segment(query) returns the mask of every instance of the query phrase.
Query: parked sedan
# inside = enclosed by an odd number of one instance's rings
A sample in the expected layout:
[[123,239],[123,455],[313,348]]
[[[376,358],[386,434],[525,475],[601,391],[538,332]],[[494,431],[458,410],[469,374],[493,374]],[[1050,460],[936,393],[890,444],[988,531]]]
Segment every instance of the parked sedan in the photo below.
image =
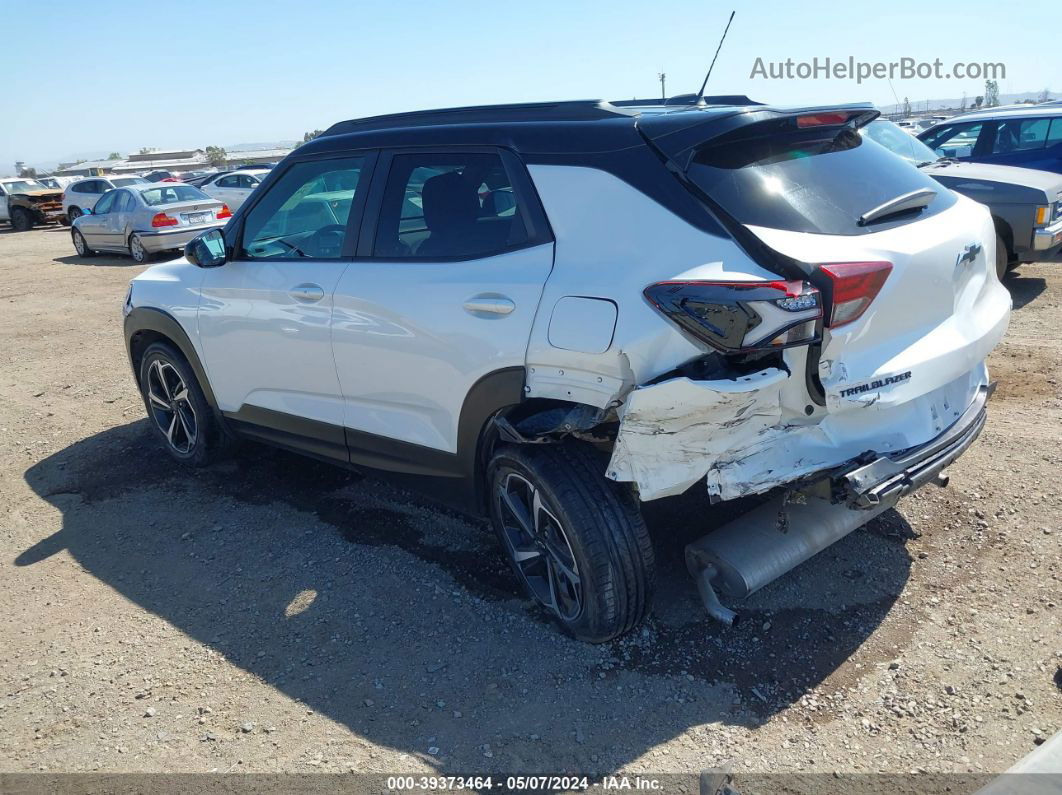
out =
[[997,274],[1001,280],[1007,271],[1021,262],[1054,255],[1062,246],[1062,175],[1038,170],[985,163],[960,162],[948,157],[941,157],[918,139],[904,133],[901,128],[889,121],[878,119],[863,128],[861,133],[903,158],[952,190],[988,206],[997,231],[996,260]]
[[225,204],[208,196],[192,185],[149,183],[112,190],[104,194],[90,213],[81,216],[73,222],[72,239],[78,255],[88,257],[99,251],[114,251],[127,253],[138,263],[146,262],[154,255],[164,251],[179,251],[186,243],[204,230],[223,227],[232,214]]
[[268,176],[268,170],[256,169],[243,169],[219,175],[214,179],[205,181],[201,186],[203,192],[226,203],[234,210],[238,209],[249,196],[254,189]]

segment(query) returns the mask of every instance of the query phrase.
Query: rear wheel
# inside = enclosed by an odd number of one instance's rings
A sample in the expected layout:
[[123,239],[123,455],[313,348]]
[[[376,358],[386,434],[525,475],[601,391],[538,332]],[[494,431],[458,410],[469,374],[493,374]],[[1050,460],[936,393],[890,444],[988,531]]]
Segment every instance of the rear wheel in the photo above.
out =
[[24,208],[20,207],[16,207],[11,209],[10,222],[12,227],[15,231],[22,232],[28,231],[34,227],[34,219],[30,212]]
[[139,378],[141,391],[153,432],[173,459],[194,466],[206,466],[226,450],[228,440],[216,419],[191,368],[186,361],[171,345],[162,342],[149,345],[141,360]]
[[80,257],[91,257],[97,253],[88,246],[83,234],[79,230],[75,229],[72,232],[72,238],[75,249]]
[[1009,253],[1005,240],[1001,236],[997,234],[996,239],[996,257],[995,264],[997,276],[1001,282],[1004,279],[1008,271]]
[[604,464],[590,447],[572,444],[529,447],[506,446],[495,453],[487,469],[491,493],[491,519],[509,561],[528,594],[551,613],[565,630],[580,640],[603,643],[631,630],[643,620],[649,609],[655,566],[650,537],[631,492],[604,478]]
[[141,240],[135,233],[130,237],[129,244],[129,249],[131,257],[138,263],[143,264],[149,261],[151,257],[150,253],[145,249]]

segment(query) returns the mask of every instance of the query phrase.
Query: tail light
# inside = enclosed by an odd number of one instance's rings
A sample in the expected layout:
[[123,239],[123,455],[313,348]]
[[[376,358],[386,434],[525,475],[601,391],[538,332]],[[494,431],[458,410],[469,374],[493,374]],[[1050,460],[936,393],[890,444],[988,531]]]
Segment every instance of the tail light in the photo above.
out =
[[166,213],[160,212],[153,216],[151,223],[152,228],[166,227],[178,225],[179,223],[178,219],[168,215]]
[[855,321],[863,315],[880,291],[893,268],[890,262],[866,262],[832,263],[820,265],[820,270],[829,278],[831,285],[829,298],[831,309],[827,324],[831,328],[836,328]]
[[819,290],[806,282],[796,281],[748,282],[722,282],[690,281],[686,282],[660,282],[645,288],[644,295],[655,307],[689,334],[725,353],[740,353],[781,348],[810,343],[819,340],[822,303]]
[[223,207],[217,212],[216,219],[232,218],[232,214],[230,210],[227,205],[223,205]]

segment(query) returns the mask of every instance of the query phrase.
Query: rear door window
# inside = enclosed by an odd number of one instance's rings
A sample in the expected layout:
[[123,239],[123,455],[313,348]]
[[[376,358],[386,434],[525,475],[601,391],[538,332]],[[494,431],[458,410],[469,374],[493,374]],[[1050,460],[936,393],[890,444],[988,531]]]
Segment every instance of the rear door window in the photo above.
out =
[[949,125],[923,141],[935,150],[939,156],[959,158],[972,157],[982,128],[982,122]]
[[[695,156],[687,175],[740,223],[792,231],[838,235],[866,234],[938,212],[954,204],[955,197],[927,175],[852,128],[831,126],[764,134],[703,146]],[[926,188],[938,194],[924,210],[887,218],[864,227],[857,224],[861,215],[897,197]]]
[[382,202],[373,253],[377,258],[466,259],[489,256],[526,244],[529,237],[509,176],[500,156],[494,153],[399,154],[393,158]]
[[1053,147],[1062,144],[1062,117],[1058,117],[1051,120],[1046,146]]
[[1050,119],[1013,119],[1003,120],[998,123],[992,150],[993,154],[1005,154],[1013,152],[1035,150],[1044,148],[1050,125]]

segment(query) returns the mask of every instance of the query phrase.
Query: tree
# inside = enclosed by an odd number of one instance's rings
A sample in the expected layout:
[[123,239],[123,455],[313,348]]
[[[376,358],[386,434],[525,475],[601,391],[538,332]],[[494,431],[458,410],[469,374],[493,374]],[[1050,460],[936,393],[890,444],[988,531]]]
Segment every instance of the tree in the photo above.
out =
[[983,106],[984,97],[980,95],[976,97],[975,96],[974,107],[979,109]]
[[1049,101],[1051,97],[1050,91],[1045,87],[1037,96],[1037,102],[1041,103]]
[[211,166],[219,167],[225,165],[228,159],[227,154],[224,148],[216,146],[207,146],[205,150],[205,154],[208,161]]
[[313,132],[308,132],[304,133],[303,139],[303,143],[307,142],[321,135],[324,131],[316,128]]
[[107,160],[118,160],[122,159],[122,155],[118,152],[114,151],[108,155]]
[[912,112],[912,108],[909,99],[905,96],[903,101],[902,108],[902,113],[905,118],[910,116]]
[[36,178],[37,174],[36,169],[32,167],[23,167],[19,176],[26,178]]
[[994,107],[999,105],[999,95],[998,82],[991,80],[986,80],[985,84],[984,107]]
[[142,155],[149,154],[152,150],[152,149],[148,147],[144,147],[140,149],[138,153]]

